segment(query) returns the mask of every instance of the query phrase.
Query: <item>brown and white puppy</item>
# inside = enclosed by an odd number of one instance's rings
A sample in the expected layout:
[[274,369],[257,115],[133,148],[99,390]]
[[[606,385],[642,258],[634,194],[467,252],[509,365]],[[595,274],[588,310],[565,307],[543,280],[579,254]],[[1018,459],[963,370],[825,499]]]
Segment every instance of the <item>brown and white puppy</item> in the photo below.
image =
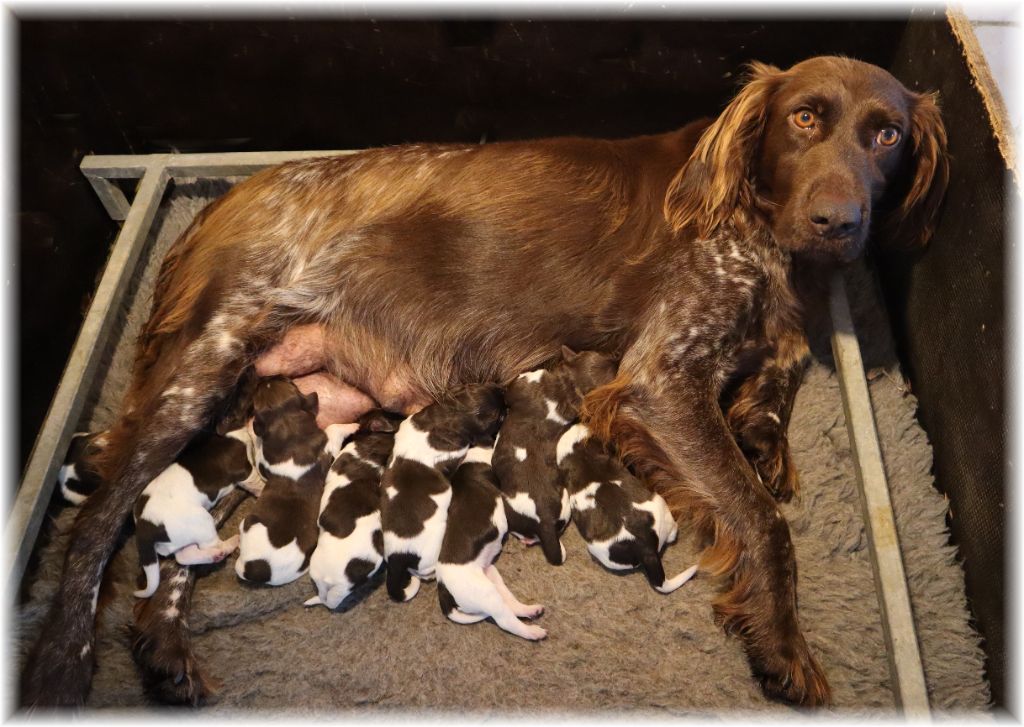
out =
[[58,485],[63,498],[72,505],[80,505],[94,492],[101,482],[100,476],[95,466],[94,461],[107,442],[106,431],[90,433],[86,432],[74,433],[58,475]]
[[335,610],[353,590],[373,576],[384,563],[383,534],[381,528],[380,506],[381,502],[380,483],[384,468],[392,452],[394,437],[402,418],[381,409],[375,409],[359,418],[359,428],[334,461],[328,473],[320,505],[318,543],[310,561],[309,574],[317,589],[317,595],[306,601],[305,606],[323,605]]
[[678,526],[664,499],[644,486],[617,458],[607,453],[601,443],[591,437],[586,425],[576,424],[563,434],[557,445],[557,461],[565,485],[569,492],[574,521],[592,556],[610,570],[642,569],[653,587],[661,593],[671,593],[691,578],[697,570],[696,564],[671,579],[666,578],[661,558],[662,550],[678,538]]
[[392,600],[408,601],[418,593],[421,578],[433,578],[444,535],[452,492],[448,477],[473,445],[492,445],[504,414],[504,401],[501,388],[496,384],[469,384],[450,391],[440,400],[402,422],[396,434],[392,455],[382,480],[381,518],[384,537],[384,551],[388,566],[387,587]]
[[462,624],[475,623],[489,617],[502,629],[529,640],[541,640],[548,633],[540,626],[524,624],[519,618],[536,618],[544,612],[543,606],[522,604],[508,589],[494,564],[500,553],[508,532],[503,498],[491,465],[493,448],[476,446],[470,449],[452,477],[452,496],[446,528],[437,564],[438,596],[442,612],[452,621]]
[[240,526],[239,555],[234,566],[238,577],[246,581],[274,586],[291,582],[306,572],[318,539],[317,515],[330,457],[325,451],[329,437],[316,425],[317,394],[303,396],[289,380],[282,377],[273,377],[259,381],[254,398],[254,418],[252,424],[259,470],[266,484],[252,511],[243,520]]
[[557,565],[565,561],[565,551],[558,537],[570,520],[569,494],[560,481],[555,452],[558,439],[577,417],[584,395],[596,387],[609,383],[616,374],[615,359],[592,350],[578,353],[563,345],[562,358],[550,371],[539,369],[520,375],[507,386],[506,397],[508,411],[495,447],[493,465],[505,497],[509,530],[527,544],[539,543],[549,563]]
[[[786,494],[785,467],[765,466],[766,488],[735,443],[772,414],[780,419],[770,437],[755,438],[764,463],[786,462],[785,423],[807,351],[802,310],[818,304],[798,282],[812,272],[817,280],[864,248],[869,227],[882,233],[876,244],[914,246],[928,241],[949,175],[945,133],[934,95],[914,92],[877,66],[842,57],[818,57],[784,69],[757,64],[722,114],[667,133],[615,140],[560,138],[477,145],[411,145],[298,161],[262,171],[236,186],[200,214],[165,257],[120,418],[112,427],[102,473],[106,483],[84,505],[69,543],[65,574],[22,679],[24,704],[82,704],[95,667],[93,594],[134,500],[208,422],[245,367],[307,325],[321,332],[316,354],[297,372],[284,360],[277,372],[297,375],[322,369],[392,410],[411,409],[469,381],[508,381],[557,357],[560,344],[605,352],[621,360],[616,381],[589,394],[583,415],[598,436],[611,438],[639,475],[712,538],[703,562],[727,587],[715,604],[724,626],[741,638],[753,671],[768,695],[810,706],[829,702],[829,685],[805,638],[797,611],[795,549],[773,494]],[[740,392],[723,419],[720,401],[726,386]]]
[[135,536],[144,583],[134,596],[148,599],[158,588],[160,577],[159,556],[173,556],[181,565],[196,565],[220,562],[237,548],[238,537],[220,540],[215,521],[209,510],[238,486],[256,494],[262,489],[262,481],[254,464],[253,444],[246,425],[252,410],[252,398],[255,379],[250,372],[240,383],[231,406],[212,431],[204,431],[191,441],[175,462],[149,484],[134,504]]
[[140,598],[149,598],[158,588],[160,569],[158,556],[173,556],[181,565],[196,565],[220,562],[238,547],[238,536],[221,540],[209,510],[237,487],[252,482],[256,471],[250,459],[248,433],[244,426],[224,435],[204,431],[190,443],[176,461],[147,486],[135,504],[135,536],[145,583],[134,595]]

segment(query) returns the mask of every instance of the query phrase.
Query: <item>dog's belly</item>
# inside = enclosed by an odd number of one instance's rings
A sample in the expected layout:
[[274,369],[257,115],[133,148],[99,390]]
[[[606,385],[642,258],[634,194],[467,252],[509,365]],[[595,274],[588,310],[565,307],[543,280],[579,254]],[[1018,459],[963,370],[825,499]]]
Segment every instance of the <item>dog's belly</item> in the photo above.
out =
[[[324,325],[306,324],[289,329],[281,342],[260,356],[255,363],[256,372],[261,376],[283,375],[292,377],[297,387],[305,394],[315,391],[319,398],[318,425],[323,428],[331,424],[353,423],[363,414],[376,406],[378,400],[388,408],[410,415],[429,402],[419,402],[408,385],[393,377],[387,381],[387,385],[369,393],[345,382],[351,377],[350,372],[337,366],[338,358],[328,356]],[[330,341],[331,347],[344,346],[344,341]]]

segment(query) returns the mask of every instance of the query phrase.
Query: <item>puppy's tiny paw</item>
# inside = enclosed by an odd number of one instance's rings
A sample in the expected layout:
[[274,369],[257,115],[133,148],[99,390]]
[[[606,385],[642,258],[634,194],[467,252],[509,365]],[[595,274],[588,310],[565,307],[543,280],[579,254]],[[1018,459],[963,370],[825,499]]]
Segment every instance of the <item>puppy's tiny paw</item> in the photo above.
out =
[[542,604],[533,604],[531,605],[524,605],[522,609],[518,610],[515,615],[520,618],[535,619],[543,615],[545,608]]
[[534,625],[528,625],[530,626],[525,626],[521,636],[526,639],[533,641],[539,641],[545,639],[547,636],[547,631],[541,627]]

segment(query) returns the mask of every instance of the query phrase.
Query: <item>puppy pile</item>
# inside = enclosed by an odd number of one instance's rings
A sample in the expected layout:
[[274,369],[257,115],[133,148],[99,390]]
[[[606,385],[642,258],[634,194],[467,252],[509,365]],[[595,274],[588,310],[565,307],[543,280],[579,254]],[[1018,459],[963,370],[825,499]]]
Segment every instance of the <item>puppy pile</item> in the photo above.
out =
[[[387,566],[386,586],[391,599],[402,603],[418,595],[423,580],[436,579],[440,610],[454,623],[469,624],[491,618],[500,628],[528,640],[542,640],[548,633],[538,625],[523,623],[543,615],[544,606],[520,602],[505,584],[495,565],[509,533],[540,548],[548,562],[558,566],[567,556],[559,536],[573,519],[593,558],[611,570],[640,569],[658,592],[670,593],[694,576],[696,565],[668,579],[660,558],[665,547],[677,539],[677,526],[663,498],[651,492],[578,421],[585,393],[614,379],[616,362],[598,352],[577,353],[563,346],[562,359],[550,369],[525,372],[503,389],[495,383],[455,387],[439,401],[406,418],[376,408],[352,424],[317,427],[318,395],[303,395],[288,378],[247,376],[215,431],[201,433],[141,494],[134,509],[140,566],[140,599],[153,595],[159,582],[159,556],[172,556],[183,565],[217,563],[238,549],[234,567],[240,580],[272,587],[292,582],[308,572],[317,591],[304,605],[336,609],[353,591]],[[75,436],[58,478],[64,498],[78,505],[100,484],[89,462],[104,445],[103,432]],[[208,510],[238,486],[259,497],[236,535],[221,541]]]

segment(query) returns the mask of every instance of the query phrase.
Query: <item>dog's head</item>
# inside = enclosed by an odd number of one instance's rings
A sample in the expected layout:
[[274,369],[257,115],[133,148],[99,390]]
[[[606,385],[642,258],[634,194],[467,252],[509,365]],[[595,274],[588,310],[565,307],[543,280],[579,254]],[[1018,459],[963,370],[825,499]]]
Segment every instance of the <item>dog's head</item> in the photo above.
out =
[[749,80],[721,115],[704,133],[688,162],[672,182],[665,200],[665,216],[676,230],[692,224],[702,236],[710,236],[723,224],[732,221],[742,230],[753,225],[764,225],[782,248],[826,260],[850,261],[863,252],[872,224],[893,245],[920,246],[929,240],[949,176],[945,132],[934,95],[913,93],[878,66],[840,57],[817,57],[784,70],[758,63],[751,64]]

